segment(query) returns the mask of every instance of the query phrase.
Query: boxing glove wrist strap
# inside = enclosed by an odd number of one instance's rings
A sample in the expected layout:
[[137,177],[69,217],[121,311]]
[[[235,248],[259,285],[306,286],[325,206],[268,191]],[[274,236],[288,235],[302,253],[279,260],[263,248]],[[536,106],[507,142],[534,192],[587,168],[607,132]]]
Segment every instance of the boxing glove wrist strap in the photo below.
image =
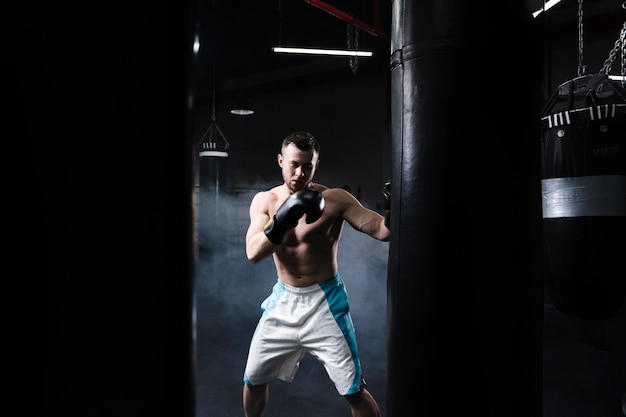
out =
[[264,228],[264,232],[266,236],[272,243],[277,244],[281,243],[285,234],[291,227],[276,220],[275,216],[267,222]]

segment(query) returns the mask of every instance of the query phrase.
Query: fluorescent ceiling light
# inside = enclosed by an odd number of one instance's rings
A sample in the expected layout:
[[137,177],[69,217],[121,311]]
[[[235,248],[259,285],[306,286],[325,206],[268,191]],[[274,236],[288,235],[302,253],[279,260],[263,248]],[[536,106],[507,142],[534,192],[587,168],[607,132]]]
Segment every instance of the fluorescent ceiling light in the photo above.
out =
[[306,48],[279,47],[273,47],[271,51],[278,53],[306,54],[321,55],[347,56],[371,57],[374,53],[370,51],[341,50],[324,49]]
[[228,152],[224,151],[201,151],[199,154],[199,156],[204,157],[208,156],[215,157],[228,157]]
[[626,80],[626,76],[616,75],[608,75],[608,77],[610,80],[619,81],[625,82]]
[[239,109],[231,109],[230,112],[231,114],[240,115],[249,115],[254,114],[254,111],[251,109],[246,109],[243,108]]
[[240,99],[235,102],[235,104],[230,108],[230,113],[237,115],[241,115],[244,116],[254,114],[254,110],[251,104],[251,103],[244,99]]
[[549,10],[552,7],[560,2],[562,0],[548,0],[548,1],[544,3],[544,7],[540,9],[539,9],[532,14],[535,19],[539,14],[540,14],[545,11]]

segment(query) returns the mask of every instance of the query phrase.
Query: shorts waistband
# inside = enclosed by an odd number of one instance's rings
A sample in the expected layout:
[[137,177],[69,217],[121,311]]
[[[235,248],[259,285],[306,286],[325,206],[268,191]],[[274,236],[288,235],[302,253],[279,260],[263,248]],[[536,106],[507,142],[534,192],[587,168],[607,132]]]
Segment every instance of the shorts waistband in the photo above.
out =
[[322,289],[335,285],[342,282],[341,277],[337,271],[332,277],[327,280],[320,283],[313,284],[309,286],[299,287],[293,286],[284,282],[279,279],[277,281],[277,285],[281,286],[284,290],[290,292],[299,294],[303,294]]

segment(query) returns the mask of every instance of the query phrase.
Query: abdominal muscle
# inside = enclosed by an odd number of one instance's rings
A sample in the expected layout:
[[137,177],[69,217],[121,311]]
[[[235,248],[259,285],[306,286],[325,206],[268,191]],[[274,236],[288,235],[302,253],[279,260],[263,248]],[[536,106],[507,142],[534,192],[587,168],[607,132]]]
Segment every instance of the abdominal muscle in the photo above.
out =
[[336,250],[337,246],[336,243],[330,246],[327,244],[322,247],[316,247],[312,244],[301,243],[291,247],[286,241],[274,254],[274,261],[276,266],[278,278],[287,284],[297,287],[304,287],[323,282],[331,278],[337,271]]

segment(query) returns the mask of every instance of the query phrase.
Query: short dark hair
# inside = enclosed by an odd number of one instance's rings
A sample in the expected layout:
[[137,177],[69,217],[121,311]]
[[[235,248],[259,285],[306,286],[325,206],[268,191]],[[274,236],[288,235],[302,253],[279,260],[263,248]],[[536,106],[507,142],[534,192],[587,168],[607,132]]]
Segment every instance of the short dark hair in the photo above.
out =
[[281,146],[281,153],[286,146],[290,144],[294,144],[298,149],[306,151],[308,150],[312,150],[319,154],[320,152],[320,145],[316,138],[310,133],[306,131],[298,131],[291,133],[283,139]]

